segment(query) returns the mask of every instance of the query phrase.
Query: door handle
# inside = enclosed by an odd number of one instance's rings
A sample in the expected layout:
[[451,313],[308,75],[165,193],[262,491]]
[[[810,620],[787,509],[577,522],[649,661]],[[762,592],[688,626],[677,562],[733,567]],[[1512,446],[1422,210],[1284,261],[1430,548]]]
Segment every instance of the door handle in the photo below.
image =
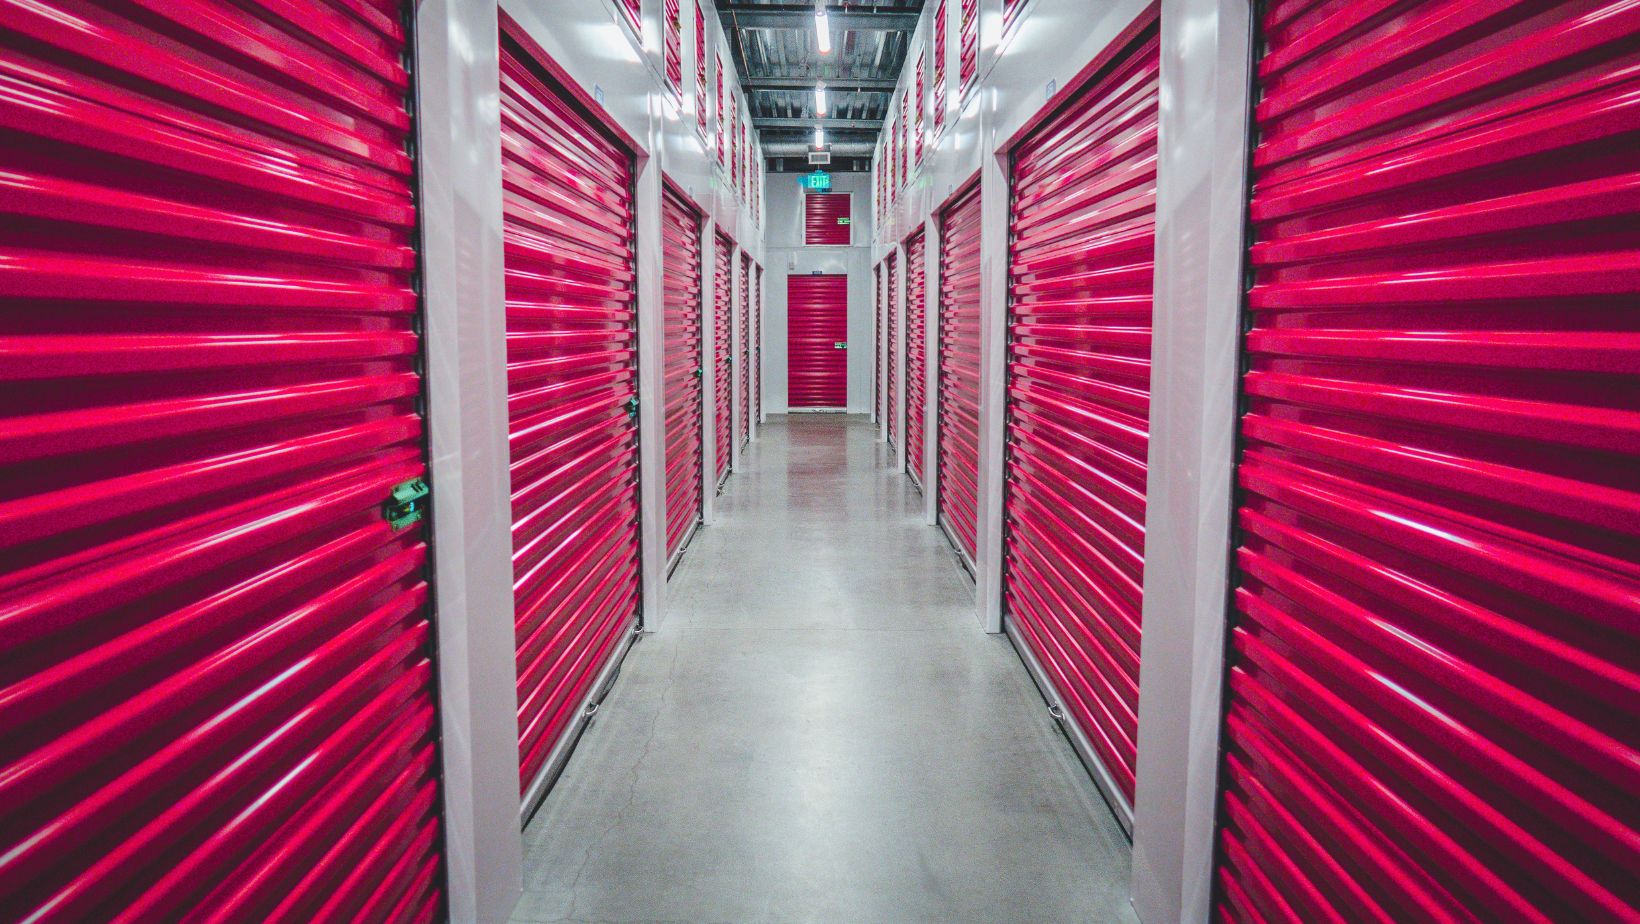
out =
[[834,349],[843,350],[847,349],[847,341],[835,341],[834,344]]

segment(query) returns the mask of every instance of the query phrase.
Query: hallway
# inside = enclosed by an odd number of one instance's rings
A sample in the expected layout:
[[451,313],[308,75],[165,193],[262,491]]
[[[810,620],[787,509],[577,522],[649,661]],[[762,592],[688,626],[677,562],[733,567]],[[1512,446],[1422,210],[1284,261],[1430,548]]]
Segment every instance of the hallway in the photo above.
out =
[[667,621],[635,647],[559,781],[525,832],[525,892],[514,921],[653,922],[1111,922],[1129,921],[1127,842],[1004,637],[984,635],[974,621],[971,586],[939,531],[920,522],[920,498],[905,476],[890,473],[871,426],[861,417],[773,415],[720,498],[719,524],[700,531],[671,581]]

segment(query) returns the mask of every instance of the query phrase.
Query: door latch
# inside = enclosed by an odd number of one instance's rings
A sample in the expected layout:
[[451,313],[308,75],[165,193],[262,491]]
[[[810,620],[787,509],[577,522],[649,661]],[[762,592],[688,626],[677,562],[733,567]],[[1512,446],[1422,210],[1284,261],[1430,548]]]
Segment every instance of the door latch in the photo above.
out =
[[845,350],[847,349],[847,341],[835,341],[834,344],[834,349]]
[[424,479],[418,478],[396,485],[390,493],[389,499],[382,504],[382,516],[394,531],[400,530],[423,519],[430,488]]
[[639,415],[639,399],[635,396],[628,399],[625,404],[625,408],[630,420],[636,422]]

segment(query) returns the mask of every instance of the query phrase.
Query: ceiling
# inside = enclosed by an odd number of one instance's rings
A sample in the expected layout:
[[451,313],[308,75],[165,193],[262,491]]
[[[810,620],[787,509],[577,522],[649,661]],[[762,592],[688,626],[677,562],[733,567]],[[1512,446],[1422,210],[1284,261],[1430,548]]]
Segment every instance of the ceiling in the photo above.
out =
[[[718,0],[717,7],[755,128],[759,133],[771,170],[808,170],[805,157],[817,124],[823,124],[833,155],[832,170],[869,169],[869,158],[885,118],[924,0],[877,0],[871,3],[827,2],[827,11],[832,33],[832,52],[822,57],[817,50],[813,0]],[[814,84],[823,79],[827,83],[828,113],[823,120],[815,112]]]

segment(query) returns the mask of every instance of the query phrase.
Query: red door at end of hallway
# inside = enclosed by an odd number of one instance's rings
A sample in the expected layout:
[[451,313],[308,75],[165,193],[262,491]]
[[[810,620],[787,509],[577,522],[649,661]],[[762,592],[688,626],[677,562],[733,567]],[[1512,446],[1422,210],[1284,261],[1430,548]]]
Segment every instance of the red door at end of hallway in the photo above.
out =
[[788,405],[798,409],[841,409],[847,407],[847,276],[843,274],[788,275],[787,284],[788,337]]
[[7,4],[0,67],[0,227],[0,653],[0,919],[38,921],[426,921],[441,914],[443,889],[435,695],[420,398],[415,200],[403,11],[393,4],[45,3]]
[[719,229],[715,234],[714,262],[713,311],[714,346],[713,357],[715,396],[714,403],[714,438],[716,482],[720,488],[730,473],[733,422],[732,417],[733,358],[731,337],[733,240]]
[[905,240],[906,262],[906,366],[905,384],[906,398],[906,470],[913,482],[920,489],[924,483],[926,388],[926,360],[925,261],[926,239],[925,232],[921,228]]
[[666,505],[666,547],[669,560],[676,555],[701,517],[703,486],[703,326],[701,247],[701,213],[668,185],[663,191],[662,216],[662,262],[665,329],[664,358]]
[[532,801],[574,732],[585,700],[630,633],[637,618],[640,593],[635,303],[631,153],[552,78],[535,45],[503,14],[501,82],[509,432],[511,464],[521,784]]
[[1158,106],[1158,29],[1154,5],[1104,53],[1104,61],[1062,109],[1020,143],[1012,155],[1004,541],[1004,604],[1009,630],[1028,649],[1065,712],[1082,755],[1127,824],[1134,797],[1146,484]]

